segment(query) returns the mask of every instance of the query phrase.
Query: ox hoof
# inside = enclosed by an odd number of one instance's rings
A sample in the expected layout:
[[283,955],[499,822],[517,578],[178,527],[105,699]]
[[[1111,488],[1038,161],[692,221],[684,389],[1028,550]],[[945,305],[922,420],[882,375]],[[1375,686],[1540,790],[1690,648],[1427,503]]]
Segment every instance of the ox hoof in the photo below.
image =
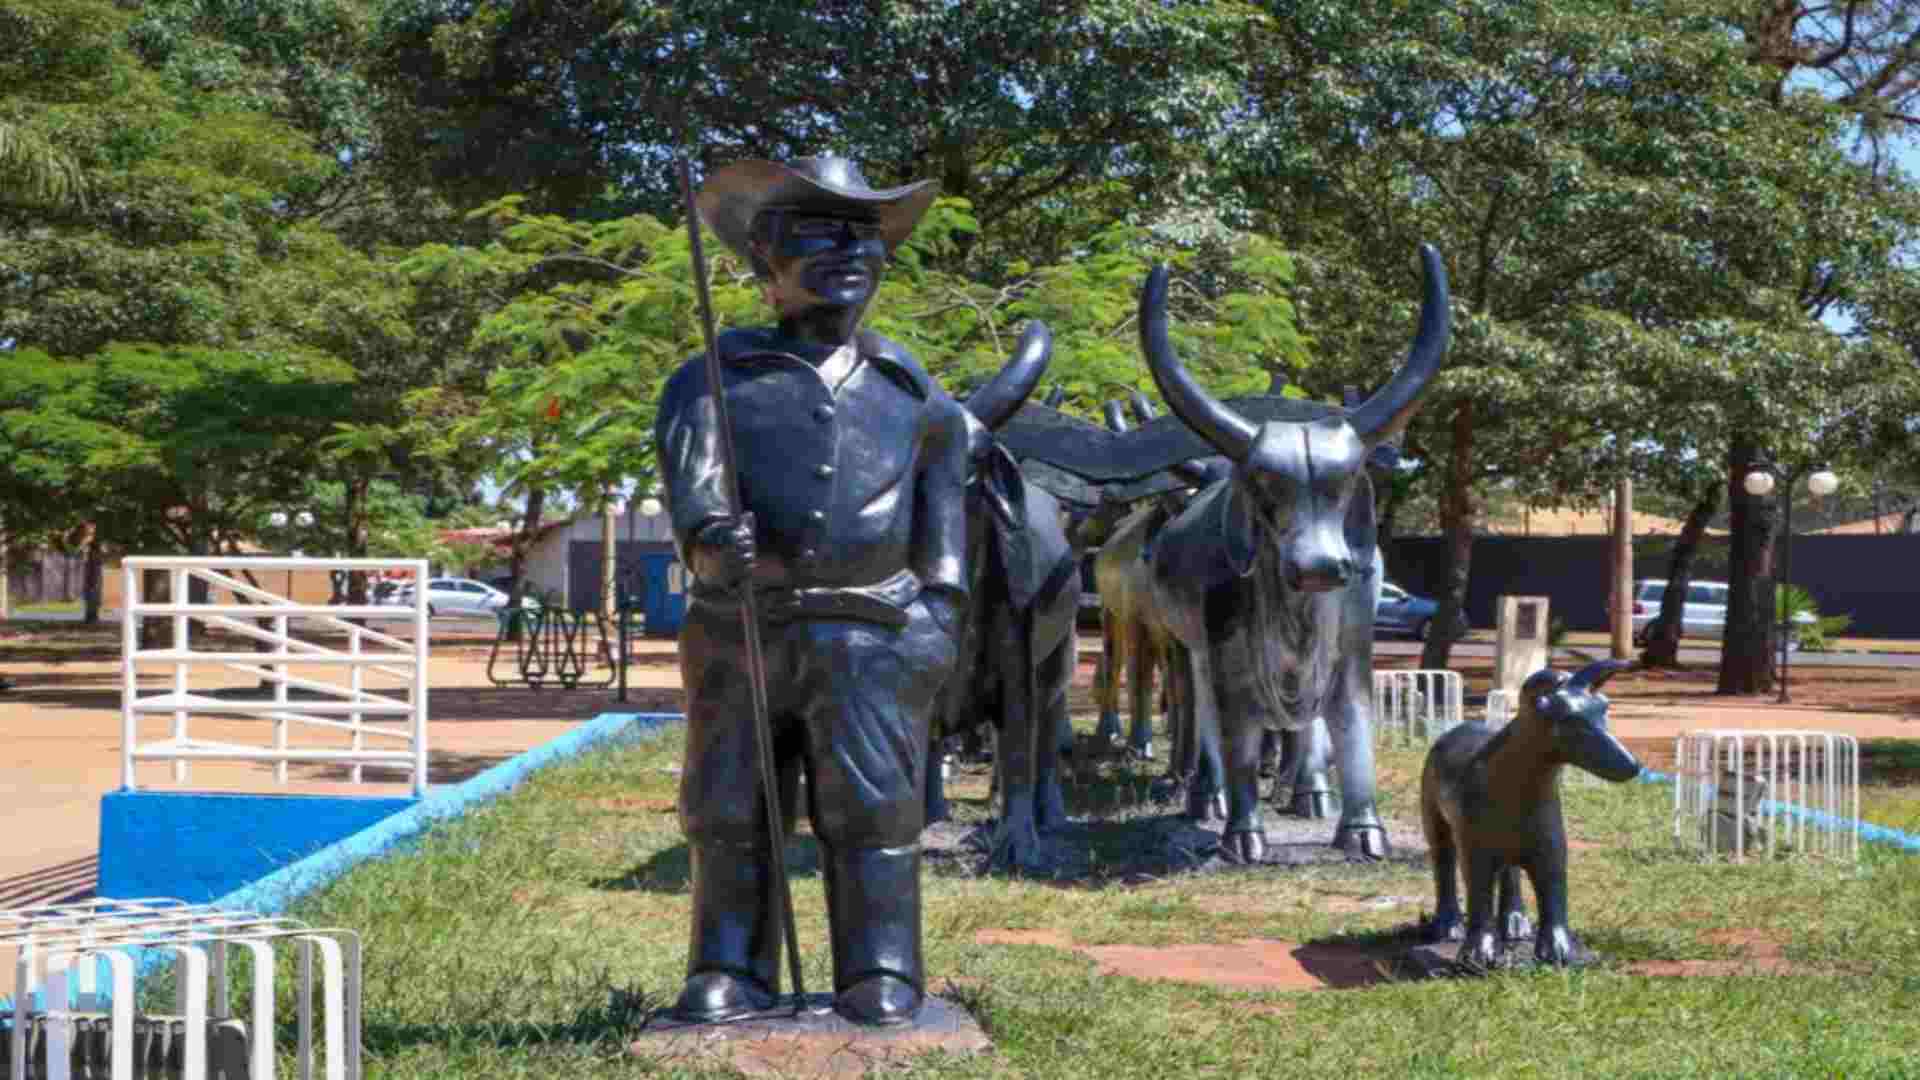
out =
[[1039,835],[1032,822],[1028,821],[1020,825],[1008,826],[1004,824],[995,834],[990,863],[992,870],[1011,872],[1044,872],[1049,868]]
[[1263,833],[1256,831],[1241,831],[1224,834],[1220,843],[1220,853],[1226,861],[1241,865],[1258,865],[1263,861],[1267,846]]
[[1327,791],[1294,792],[1288,807],[1288,813],[1302,818],[1316,820],[1326,819],[1334,816],[1334,803],[1332,793]]
[[1507,913],[1503,921],[1502,930],[1503,936],[1506,941],[1511,942],[1533,938],[1533,927],[1527,916],[1521,912],[1515,911]]
[[1537,963],[1561,967],[1574,967],[1590,965],[1597,961],[1597,956],[1580,942],[1567,927],[1556,927],[1549,930],[1544,930],[1536,940],[1535,957]]
[[1186,815],[1191,821],[1202,822],[1226,819],[1227,815],[1225,792],[1206,792],[1196,788],[1188,788]]
[[1138,759],[1148,761],[1156,760],[1152,739],[1134,741],[1129,748],[1130,752]]
[[1122,736],[1122,728],[1118,712],[1104,711],[1100,716],[1095,733],[1096,738],[1108,743],[1116,743],[1120,741]]
[[1458,911],[1447,914],[1438,914],[1420,923],[1418,930],[1422,941],[1431,944],[1464,940],[1465,934],[1464,923]]
[[1350,856],[1371,860],[1384,859],[1391,851],[1384,828],[1377,825],[1367,826],[1343,827],[1336,832],[1331,845]]

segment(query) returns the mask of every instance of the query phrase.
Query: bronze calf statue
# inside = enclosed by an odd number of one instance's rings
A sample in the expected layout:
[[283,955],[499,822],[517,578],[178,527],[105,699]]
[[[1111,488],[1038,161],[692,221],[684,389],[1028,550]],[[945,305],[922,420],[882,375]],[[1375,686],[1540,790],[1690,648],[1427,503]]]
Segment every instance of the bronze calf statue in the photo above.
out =
[[[1535,934],[1535,960],[1560,966],[1590,962],[1593,955],[1578,943],[1568,925],[1567,846],[1559,791],[1560,771],[1569,763],[1612,782],[1628,781],[1640,773],[1640,762],[1607,730],[1607,698],[1596,691],[1612,674],[1631,665],[1604,660],[1573,675],[1542,669],[1523,683],[1517,716],[1499,730],[1482,723],[1464,724],[1441,735],[1428,753],[1421,784],[1422,819],[1433,865],[1437,894],[1436,912],[1424,929],[1428,941],[1464,940],[1458,964],[1472,971],[1494,967],[1511,941],[1526,934],[1519,891],[1519,870],[1527,871],[1538,902],[1539,925]],[[1463,929],[1455,865],[1464,865],[1469,888]],[[1495,920],[1496,882],[1498,886],[1498,927]]]

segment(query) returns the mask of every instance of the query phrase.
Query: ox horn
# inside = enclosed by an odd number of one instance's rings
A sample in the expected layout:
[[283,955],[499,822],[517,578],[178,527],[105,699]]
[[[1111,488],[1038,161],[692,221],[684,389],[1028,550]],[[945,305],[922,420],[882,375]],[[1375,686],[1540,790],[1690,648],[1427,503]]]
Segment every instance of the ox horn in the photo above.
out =
[[1140,339],[1152,376],[1167,404],[1180,420],[1235,462],[1243,461],[1251,450],[1259,428],[1210,395],[1193,380],[1175,354],[1168,335],[1166,308],[1169,273],[1164,264],[1153,267],[1143,288],[1139,308]]
[[1052,340],[1050,330],[1042,321],[1034,320],[1027,324],[1012,357],[989,381],[968,396],[965,405],[978,421],[990,431],[998,428],[1018,411],[1041,379],[1050,361]]
[[1387,440],[1404,428],[1419,408],[1424,393],[1438,371],[1449,340],[1450,308],[1446,275],[1441,258],[1431,244],[1420,245],[1423,268],[1424,296],[1418,332],[1405,363],[1386,385],[1350,413],[1350,423],[1362,440],[1370,445]]
[[1066,396],[1065,387],[1057,383],[1050,390],[1042,402],[1047,408],[1056,408],[1062,403]]
[[1109,429],[1117,433],[1124,433],[1130,429],[1125,416],[1123,404],[1116,400],[1110,400],[1103,406],[1103,413],[1106,424]]
[[1157,412],[1152,402],[1143,392],[1136,390],[1131,397],[1132,412],[1139,423],[1145,424],[1156,418]]
[[1565,689],[1574,692],[1595,691],[1616,673],[1626,670],[1634,666],[1630,661],[1606,660],[1590,664],[1580,670],[1567,682]]

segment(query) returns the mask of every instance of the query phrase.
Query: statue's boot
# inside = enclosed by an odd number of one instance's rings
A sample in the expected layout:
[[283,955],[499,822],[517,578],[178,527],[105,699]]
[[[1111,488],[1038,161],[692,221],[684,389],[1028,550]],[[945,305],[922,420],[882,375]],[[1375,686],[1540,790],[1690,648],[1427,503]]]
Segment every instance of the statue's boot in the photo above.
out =
[[758,845],[699,840],[690,844],[693,903],[688,977],[673,1013],[677,1018],[693,1022],[714,1022],[733,1019],[775,1006],[779,989],[780,926],[771,872],[769,849]]
[[895,848],[823,848],[835,982],[835,1009],[855,1023],[883,1026],[911,1023],[924,1002],[924,970],[921,944],[920,847],[914,844]]

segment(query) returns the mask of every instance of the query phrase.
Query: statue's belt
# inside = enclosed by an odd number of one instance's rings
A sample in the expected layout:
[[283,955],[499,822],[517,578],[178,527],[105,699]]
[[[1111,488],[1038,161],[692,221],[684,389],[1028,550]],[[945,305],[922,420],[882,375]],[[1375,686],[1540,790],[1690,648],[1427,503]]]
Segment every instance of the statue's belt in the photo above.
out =
[[[803,619],[840,619],[868,622],[899,629],[909,625],[907,607],[917,598],[922,588],[921,580],[911,569],[904,569],[878,583],[863,586],[813,587],[759,587],[755,592],[759,613],[766,622],[779,623]],[[690,599],[704,607],[724,611],[737,611],[740,603],[737,593],[696,585],[689,590]]]

